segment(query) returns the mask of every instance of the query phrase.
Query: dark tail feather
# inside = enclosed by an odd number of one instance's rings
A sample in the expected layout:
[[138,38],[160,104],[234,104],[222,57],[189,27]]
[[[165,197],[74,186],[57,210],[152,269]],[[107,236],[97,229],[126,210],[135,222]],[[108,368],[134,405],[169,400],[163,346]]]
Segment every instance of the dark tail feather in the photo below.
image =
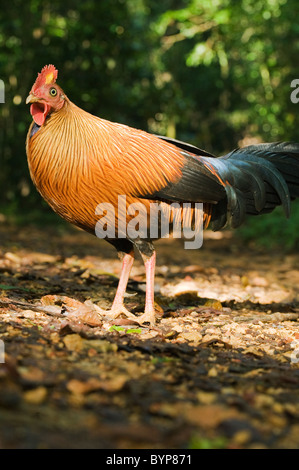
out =
[[214,205],[211,220],[211,226],[214,230],[218,230],[224,226],[229,218],[232,227],[238,227],[243,221],[246,214],[256,215],[271,212],[277,205],[282,205],[286,216],[290,216],[290,202],[299,196],[299,143],[284,143],[264,144],[254,145],[235,150],[227,155],[211,160],[214,168],[225,184],[227,199],[225,203]]

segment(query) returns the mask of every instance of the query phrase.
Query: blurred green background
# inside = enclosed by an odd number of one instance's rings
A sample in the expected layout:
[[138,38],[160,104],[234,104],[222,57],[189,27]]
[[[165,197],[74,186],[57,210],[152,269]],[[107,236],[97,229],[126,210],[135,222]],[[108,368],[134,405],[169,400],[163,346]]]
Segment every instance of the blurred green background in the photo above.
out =
[[[162,0],[103,0],[99,1],[57,0],[15,0],[11,2],[2,2],[0,14],[0,78],[5,84],[5,103],[0,105],[0,214],[7,219],[34,221],[52,217],[50,210],[37,193],[30,180],[25,153],[25,137],[31,118],[25,100],[38,73],[45,64],[53,63],[59,70],[58,81],[70,99],[86,110],[107,119],[184,140],[219,155],[240,146],[261,141],[298,140],[298,105],[291,102],[291,81],[299,77],[298,55],[299,51],[299,4],[297,0]],[[298,246],[299,204],[293,204],[292,219],[285,221],[279,209],[272,215],[250,219],[239,233],[247,240],[258,238],[269,245],[269,241],[289,247]]]

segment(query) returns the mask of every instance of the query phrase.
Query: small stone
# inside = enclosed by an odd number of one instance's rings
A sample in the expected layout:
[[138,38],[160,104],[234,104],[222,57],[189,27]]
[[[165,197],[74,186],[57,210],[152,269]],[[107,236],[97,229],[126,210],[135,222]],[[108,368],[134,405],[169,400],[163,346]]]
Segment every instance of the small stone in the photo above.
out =
[[46,398],[47,394],[47,390],[44,386],[40,386],[36,388],[25,392],[24,395],[24,400],[28,403],[36,405],[38,405],[44,402]]

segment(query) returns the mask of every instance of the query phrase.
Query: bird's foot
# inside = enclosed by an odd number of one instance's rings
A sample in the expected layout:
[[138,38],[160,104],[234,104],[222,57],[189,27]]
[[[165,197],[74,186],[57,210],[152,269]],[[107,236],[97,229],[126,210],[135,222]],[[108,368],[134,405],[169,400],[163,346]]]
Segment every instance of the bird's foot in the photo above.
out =
[[111,306],[113,307],[109,310],[103,310],[103,314],[111,319],[115,319],[122,314],[124,314],[126,317],[135,321],[137,321],[137,317],[132,313],[123,305],[119,305],[115,306]]
[[148,311],[147,311],[137,318],[136,316],[136,321],[141,325],[144,323],[149,323],[151,328],[155,326],[156,315],[155,310],[150,310]]
[[150,327],[154,327],[156,322],[155,321],[156,313],[154,309],[146,310],[142,315],[138,316],[132,313],[122,304],[117,304],[112,306],[110,310],[104,310],[98,307],[97,308],[98,313],[102,316],[106,317],[110,320],[116,319],[118,317],[123,314],[128,318],[141,325],[145,323],[149,323]]
[[132,313],[128,310],[126,308],[124,305],[119,305],[115,307],[113,307],[109,310],[105,311],[103,309],[102,313],[110,319],[115,319],[122,314],[123,314],[128,318],[141,325],[145,323],[149,323],[151,328],[155,326],[155,317],[156,315],[154,310],[151,310],[146,312],[139,316],[136,315]]
[[155,309],[146,310],[142,315],[138,316],[132,313],[122,304],[116,304],[112,305],[111,309],[105,310],[90,301],[87,301],[71,315],[85,322],[90,323],[94,325],[97,324],[97,320],[98,316],[103,317],[109,320],[113,320],[123,314],[129,319],[142,326],[145,323],[149,323],[151,328],[155,326]]

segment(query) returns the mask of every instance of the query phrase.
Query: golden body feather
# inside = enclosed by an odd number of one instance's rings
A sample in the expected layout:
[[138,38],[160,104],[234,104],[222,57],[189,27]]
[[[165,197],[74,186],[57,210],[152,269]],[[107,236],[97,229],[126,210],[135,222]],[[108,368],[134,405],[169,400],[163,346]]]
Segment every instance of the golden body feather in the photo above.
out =
[[[167,185],[169,181],[173,183],[180,179],[184,158],[177,147],[143,131],[101,119],[84,111],[66,98],[64,106],[59,110],[51,114],[44,124],[34,135],[30,137],[34,123],[30,126],[26,143],[28,163],[31,177],[39,192],[54,210],[65,219],[91,233],[95,233],[95,226],[99,218],[95,213],[98,203],[110,203],[117,209],[118,195],[126,195],[127,205],[137,202],[143,202],[148,212],[151,200],[140,198],[139,195],[151,194]],[[208,215],[208,205],[205,205],[207,223]]]

